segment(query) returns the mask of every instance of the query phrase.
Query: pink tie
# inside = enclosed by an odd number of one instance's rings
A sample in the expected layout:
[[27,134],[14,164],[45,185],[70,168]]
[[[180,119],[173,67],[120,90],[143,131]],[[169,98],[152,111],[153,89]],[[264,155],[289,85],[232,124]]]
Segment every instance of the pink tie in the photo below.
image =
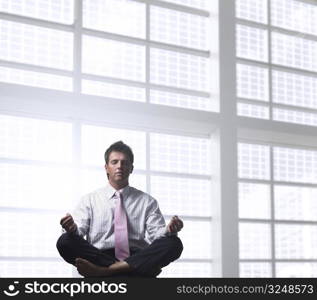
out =
[[120,261],[125,259],[126,258],[130,255],[129,250],[128,234],[127,225],[127,216],[122,203],[122,195],[118,190],[115,194],[117,201],[114,214],[114,223],[115,245],[115,254],[116,258],[120,260]]

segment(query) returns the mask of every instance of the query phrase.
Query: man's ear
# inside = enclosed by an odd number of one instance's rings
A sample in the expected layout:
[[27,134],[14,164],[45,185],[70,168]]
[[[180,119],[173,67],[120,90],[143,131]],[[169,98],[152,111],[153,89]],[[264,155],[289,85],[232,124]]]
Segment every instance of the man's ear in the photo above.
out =
[[132,164],[130,174],[133,172],[134,166]]

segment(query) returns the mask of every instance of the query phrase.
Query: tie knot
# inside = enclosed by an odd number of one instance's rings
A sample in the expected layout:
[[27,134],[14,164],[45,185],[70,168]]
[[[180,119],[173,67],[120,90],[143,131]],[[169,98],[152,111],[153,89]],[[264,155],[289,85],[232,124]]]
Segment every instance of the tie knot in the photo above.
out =
[[115,194],[116,197],[120,199],[122,196],[122,195],[121,191],[116,191]]

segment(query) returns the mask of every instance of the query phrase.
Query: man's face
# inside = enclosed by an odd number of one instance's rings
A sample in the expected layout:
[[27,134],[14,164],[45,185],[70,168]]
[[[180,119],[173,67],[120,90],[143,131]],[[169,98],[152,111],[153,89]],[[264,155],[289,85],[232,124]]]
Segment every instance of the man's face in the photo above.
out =
[[128,183],[128,179],[131,172],[132,174],[133,167],[127,155],[121,152],[118,152],[114,151],[110,153],[109,157],[108,164],[105,165],[106,173],[107,171],[109,181],[117,184]]

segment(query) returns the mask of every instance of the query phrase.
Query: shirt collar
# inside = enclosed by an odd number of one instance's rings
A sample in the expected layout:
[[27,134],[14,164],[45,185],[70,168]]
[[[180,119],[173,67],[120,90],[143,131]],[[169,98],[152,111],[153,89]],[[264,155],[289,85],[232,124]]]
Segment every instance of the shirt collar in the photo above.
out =
[[[106,197],[107,199],[111,199],[117,191],[114,187],[113,188],[109,182],[106,186]],[[127,195],[128,195],[130,187],[128,184],[127,186],[120,190],[119,190],[122,194],[125,199]]]

